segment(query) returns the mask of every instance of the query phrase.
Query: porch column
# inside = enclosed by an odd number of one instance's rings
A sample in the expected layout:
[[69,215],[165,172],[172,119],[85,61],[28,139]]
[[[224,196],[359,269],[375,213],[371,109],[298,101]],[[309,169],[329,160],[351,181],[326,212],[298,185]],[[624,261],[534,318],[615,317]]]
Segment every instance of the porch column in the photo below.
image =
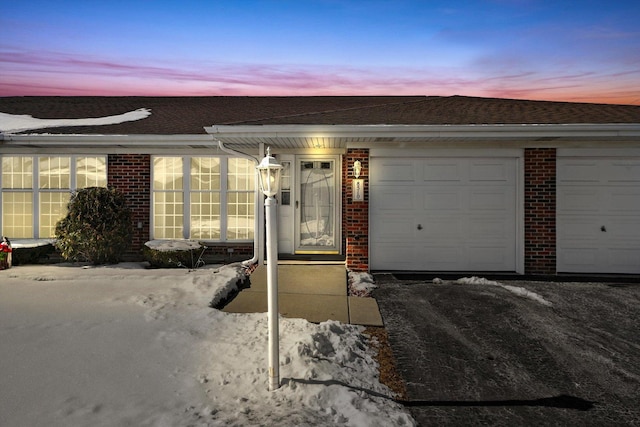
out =
[[525,199],[524,203],[525,239],[525,274],[546,275],[556,274],[556,148],[526,148],[524,160],[525,176]]
[[[353,271],[369,271],[369,254],[368,250],[369,240],[369,149],[348,149],[343,164],[343,232],[345,239],[346,269]],[[353,188],[354,173],[353,166],[355,161],[360,161],[361,166],[360,179],[364,182],[363,191],[364,197],[362,201],[354,201]]]

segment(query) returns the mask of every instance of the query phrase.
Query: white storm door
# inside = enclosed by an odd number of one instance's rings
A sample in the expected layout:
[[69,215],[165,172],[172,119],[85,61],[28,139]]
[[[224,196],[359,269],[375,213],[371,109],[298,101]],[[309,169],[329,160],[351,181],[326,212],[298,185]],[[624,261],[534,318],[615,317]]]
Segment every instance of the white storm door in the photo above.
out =
[[299,158],[297,164],[298,190],[296,204],[297,217],[296,228],[296,253],[321,253],[332,254],[339,253],[338,205],[337,198],[338,158],[321,158],[311,157],[309,158]]

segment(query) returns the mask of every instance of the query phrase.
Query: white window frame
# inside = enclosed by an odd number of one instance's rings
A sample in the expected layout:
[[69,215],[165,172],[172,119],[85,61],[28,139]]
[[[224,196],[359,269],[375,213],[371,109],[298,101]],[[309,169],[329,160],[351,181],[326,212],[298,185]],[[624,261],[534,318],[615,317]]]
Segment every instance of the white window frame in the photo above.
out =
[[[155,178],[154,158],[168,158],[173,157],[182,159],[183,180],[183,186],[182,190],[183,196],[183,229],[181,238],[187,240],[191,239],[191,159],[194,158],[216,158],[220,159],[220,189],[214,191],[219,191],[220,197],[220,239],[196,239],[199,241],[221,243],[242,243],[253,242],[257,236],[258,230],[253,229],[253,238],[249,239],[236,239],[230,240],[227,235],[228,221],[228,194],[231,192],[237,193],[241,191],[228,189],[228,176],[229,159],[244,159],[240,157],[217,155],[153,155],[151,161],[151,182],[150,211],[151,225],[150,229],[151,239],[166,240],[172,240],[171,238],[161,239],[155,237],[155,214],[154,193],[164,191],[152,189]],[[257,183],[254,177],[254,187],[246,191],[253,197]],[[258,213],[254,210],[254,214],[253,223],[255,223],[255,217]]]
[[[50,236],[40,236],[40,195],[46,193],[61,193],[67,191],[71,194],[77,190],[77,162],[78,158],[93,157],[100,158],[104,158],[105,174],[105,178],[108,184],[108,158],[107,154],[89,155],[53,154],[34,155],[16,154],[0,155],[0,169],[2,159],[15,157],[26,158],[31,158],[33,167],[32,176],[32,188],[17,189],[3,188],[3,174],[0,170],[0,208],[2,206],[4,194],[14,192],[27,192],[31,193],[32,207],[32,237],[17,237],[27,239],[50,239],[54,237]],[[40,188],[40,158],[51,158],[52,157],[69,158],[70,163],[69,167],[70,173],[69,184],[69,188],[60,189],[50,188]],[[3,230],[3,216],[0,211],[0,230]]]

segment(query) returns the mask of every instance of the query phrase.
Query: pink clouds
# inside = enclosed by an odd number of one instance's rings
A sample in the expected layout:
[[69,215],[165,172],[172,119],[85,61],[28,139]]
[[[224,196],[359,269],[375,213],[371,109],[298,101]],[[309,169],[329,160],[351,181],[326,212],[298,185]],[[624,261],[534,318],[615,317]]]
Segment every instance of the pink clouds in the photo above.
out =
[[0,96],[25,95],[182,95],[186,96],[207,95],[256,95],[271,96],[294,95],[462,95],[611,103],[640,104],[640,69],[601,72],[595,71],[569,72],[529,68],[512,60],[508,64],[497,61],[477,61],[471,67],[362,67],[258,64],[235,64],[208,62],[145,63],[141,61],[121,59],[106,59],[84,55],[32,51],[22,52],[0,48],[0,64],[3,69],[3,77],[0,83]]

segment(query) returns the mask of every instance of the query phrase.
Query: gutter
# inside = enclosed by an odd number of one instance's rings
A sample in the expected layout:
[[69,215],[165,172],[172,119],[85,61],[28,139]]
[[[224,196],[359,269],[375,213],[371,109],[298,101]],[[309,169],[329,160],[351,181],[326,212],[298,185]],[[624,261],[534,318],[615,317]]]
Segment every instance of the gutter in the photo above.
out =
[[[243,261],[242,264],[245,267],[249,267],[258,262],[259,256],[259,244],[260,216],[258,213],[258,208],[254,215],[254,254],[251,259]],[[241,157],[253,161],[257,167],[259,163],[258,159],[248,154],[237,151],[224,146],[223,141],[217,140],[218,148],[222,151],[236,157]],[[258,187],[255,187],[255,193],[254,202],[257,208],[259,200],[260,192]],[[256,182],[258,182],[257,172],[256,168]]]
[[147,147],[170,147],[175,148],[176,144],[183,145],[200,145],[198,146],[210,145],[212,138],[208,135],[134,135],[94,134],[7,134],[1,133],[2,139],[8,143],[7,145],[17,145],[26,147],[31,146],[40,146],[45,143],[47,147],[89,146],[94,147],[112,146],[115,145]]
[[351,137],[370,138],[388,137],[405,138],[449,138],[453,137],[462,138],[531,138],[552,137],[556,138],[577,137],[620,137],[637,138],[640,134],[640,123],[603,123],[599,124],[484,124],[462,125],[217,125],[205,129],[211,134],[227,137],[244,138],[260,136],[264,138],[324,136],[347,138]]

